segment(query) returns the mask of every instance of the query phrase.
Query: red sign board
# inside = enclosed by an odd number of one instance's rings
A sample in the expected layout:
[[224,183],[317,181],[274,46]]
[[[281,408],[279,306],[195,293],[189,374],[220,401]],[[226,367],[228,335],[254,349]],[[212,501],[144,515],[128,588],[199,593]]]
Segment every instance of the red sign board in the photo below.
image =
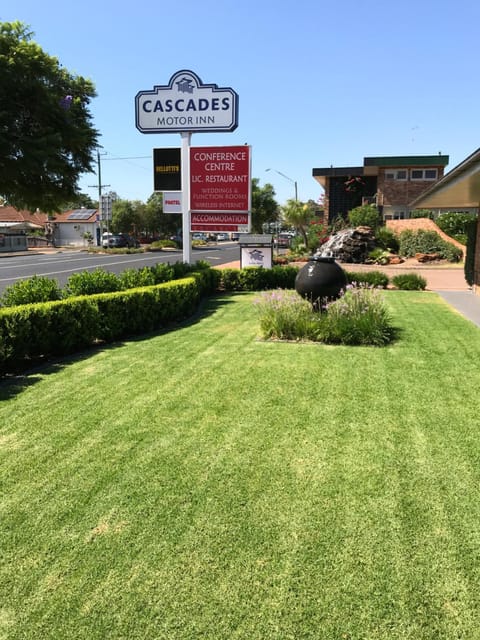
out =
[[228,232],[249,231],[249,213],[241,213],[221,212],[217,213],[207,212],[192,212],[191,217],[191,231],[220,232]]
[[251,196],[250,159],[250,147],[244,144],[243,146],[221,147],[190,147],[190,211],[208,212],[249,212]]

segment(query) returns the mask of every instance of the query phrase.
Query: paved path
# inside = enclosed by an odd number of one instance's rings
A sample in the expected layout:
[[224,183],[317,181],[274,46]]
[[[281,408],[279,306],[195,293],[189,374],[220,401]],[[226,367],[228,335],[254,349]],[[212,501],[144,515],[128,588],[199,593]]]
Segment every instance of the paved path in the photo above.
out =
[[437,292],[445,301],[466,318],[475,324],[480,327],[480,295],[476,294],[471,291],[445,291],[439,290]]

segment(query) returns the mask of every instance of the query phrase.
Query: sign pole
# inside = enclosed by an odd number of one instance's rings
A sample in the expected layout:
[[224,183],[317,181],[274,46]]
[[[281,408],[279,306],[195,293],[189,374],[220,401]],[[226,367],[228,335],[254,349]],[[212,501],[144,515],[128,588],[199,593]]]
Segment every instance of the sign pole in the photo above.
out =
[[191,132],[181,132],[182,148],[181,172],[182,176],[182,233],[183,255],[183,262],[190,264],[192,259],[191,240],[190,189],[190,154]]

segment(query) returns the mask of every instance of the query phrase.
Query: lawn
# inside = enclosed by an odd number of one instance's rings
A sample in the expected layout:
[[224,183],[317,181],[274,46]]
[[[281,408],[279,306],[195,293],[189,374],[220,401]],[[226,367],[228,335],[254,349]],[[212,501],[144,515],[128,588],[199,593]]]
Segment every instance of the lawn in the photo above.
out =
[[450,309],[434,292],[386,291],[385,296],[400,338],[388,348],[350,347],[259,341],[252,294],[227,295],[210,300],[197,319],[172,331],[89,352],[32,372],[0,388],[0,640],[193,639],[444,640],[480,638],[480,439],[479,434],[480,330]]

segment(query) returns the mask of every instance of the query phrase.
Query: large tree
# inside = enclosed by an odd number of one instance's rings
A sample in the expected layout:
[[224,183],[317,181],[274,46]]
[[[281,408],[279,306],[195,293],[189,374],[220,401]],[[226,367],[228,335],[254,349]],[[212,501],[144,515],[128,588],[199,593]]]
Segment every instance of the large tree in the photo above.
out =
[[182,227],[182,216],[178,214],[163,213],[163,194],[159,192],[154,192],[147,201],[145,210],[144,229],[147,235],[154,236],[158,234],[162,236],[167,237],[177,234]]
[[279,206],[275,199],[275,192],[273,186],[268,183],[260,187],[258,178],[252,178],[252,231],[261,233],[263,228],[263,224],[277,221],[279,216]]
[[11,206],[33,210],[39,208],[46,212],[59,211],[65,202],[75,200],[78,180],[81,174],[92,170],[93,153],[97,145],[98,132],[92,126],[89,103],[96,94],[92,82],[63,68],[57,59],[47,54],[31,39],[33,35],[23,23],[17,21],[0,23],[0,194]]
[[142,225],[142,220],[145,207],[144,203],[138,200],[134,201],[118,199],[112,203],[112,220],[111,229],[117,233],[128,233],[136,236]]

